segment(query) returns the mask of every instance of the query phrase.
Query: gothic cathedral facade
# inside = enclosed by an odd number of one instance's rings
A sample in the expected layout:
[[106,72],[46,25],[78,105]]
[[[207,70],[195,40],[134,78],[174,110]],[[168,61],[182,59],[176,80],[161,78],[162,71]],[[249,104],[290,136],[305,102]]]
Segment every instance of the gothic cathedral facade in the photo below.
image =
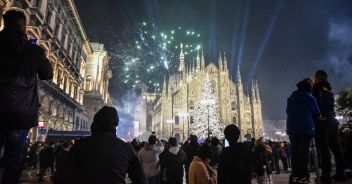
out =
[[203,81],[208,73],[214,93],[217,98],[220,118],[221,123],[225,126],[229,124],[235,124],[241,129],[241,140],[253,138],[258,138],[263,136],[263,126],[261,105],[261,101],[257,82],[253,80],[248,94],[245,94],[240,72],[238,70],[237,83],[232,80],[229,73],[226,56],[219,56],[218,62],[218,66],[211,63],[206,66],[203,53],[197,55],[196,62],[186,67],[184,54],[181,46],[180,60],[178,73],[171,75],[167,78],[165,77],[161,94],[157,94],[145,93],[147,105],[146,114],[146,125],[145,127],[147,131],[154,131],[159,137],[167,139],[170,136],[174,136],[180,140],[185,140],[192,133],[189,128],[193,122],[193,116],[198,102],[202,92]]

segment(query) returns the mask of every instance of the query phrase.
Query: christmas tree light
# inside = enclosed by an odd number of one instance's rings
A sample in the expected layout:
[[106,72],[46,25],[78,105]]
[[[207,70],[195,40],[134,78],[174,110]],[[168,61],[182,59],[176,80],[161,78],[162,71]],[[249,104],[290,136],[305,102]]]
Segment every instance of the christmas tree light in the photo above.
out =
[[198,136],[198,138],[203,139],[211,137],[223,138],[223,127],[220,120],[219,110],[217,97],[216,97],[208,74],[207,74],[204,81],[202,89],[202,93],[199,102],[196,106],[194,113],[194,123],[190,124],[191,133]]

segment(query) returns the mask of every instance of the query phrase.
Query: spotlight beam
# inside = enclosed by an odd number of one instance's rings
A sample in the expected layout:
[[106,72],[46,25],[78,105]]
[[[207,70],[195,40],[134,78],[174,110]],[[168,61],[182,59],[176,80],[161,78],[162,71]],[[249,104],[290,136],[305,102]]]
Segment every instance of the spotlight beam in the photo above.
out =
[[264,52],[269,39],[271,37],[272,31],[278,18],[283,5],[285,0],[278,0],[280,1],[277,5],[274,11],[271,21],[270,21],[266,32],[263,38],[263,40],[260,46],[259,51],[256,58],[253,66],[252,67],[251,72],[248,79],[247,83],[249,83],[250,80],[253,76],[256,70],[257,66],[261,59]]
[[210,8],[209,21],[209,31],[210,35],[209,40],[209,52],[211,60],[210,59],[211,63],[216,57],[216,26],[215,19],[217,12],[217,1],[213,0],[210,0],[208,1],[210,5],[209,8]]
[[[236,11],[236,17],[234,25],[234,31],[232,41],[232,47],[230,57],[230,61],[229,66],[230,70],[230,74],[232,74],[234,70],[234,68],[233,66],[235,57],[238,44],[237,43],[239,27],[238,24],[240,16],[240,9],[239,7],[241,6],[237,6]],[[236,72],[236,69],[235,70]]]
[[241,32],[241,36],[240,43],[239,52],[237,60],[237,68],[239,68],[241,64],[243,55],[243,51],[245,42],[246,35],[248,22],[248,18],[250,7],[250,0],[248,0],[246,1],[245,12],[244,17],[243,24]]

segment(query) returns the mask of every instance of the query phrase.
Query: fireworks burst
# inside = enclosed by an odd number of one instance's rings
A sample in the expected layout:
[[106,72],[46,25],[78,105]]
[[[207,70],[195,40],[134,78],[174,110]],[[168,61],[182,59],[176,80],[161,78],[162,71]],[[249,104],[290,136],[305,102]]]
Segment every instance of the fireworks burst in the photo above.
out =
[[119,86],[126,89],[147,87],[151,91],[160,91],[162,86],[162,80],[164,75],[168,73],[174,73],[178,68],[179,60],[180,44],[183,43],[184,56],[190,59],[195,56],[195,52],[201,49],[201,41],[200,43],[201,34],[191,29],[186,29],[180,26],[173,29],[170,29],[163,31],[154,24],[150,24],[146,22],[142,22],[136,26],[138,30],[134,30],[135,34],[131,38],[131,30],[126,30],[126,37],[121,39],[115,46],[116,53],[112,55],[119,63],[117,67]]

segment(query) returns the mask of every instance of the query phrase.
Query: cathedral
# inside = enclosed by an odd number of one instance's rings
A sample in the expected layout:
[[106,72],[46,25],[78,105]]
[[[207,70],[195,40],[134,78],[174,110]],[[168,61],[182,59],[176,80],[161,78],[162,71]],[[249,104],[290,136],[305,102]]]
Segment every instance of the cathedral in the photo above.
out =
[[[146,120],[145,129],[148,131],[153,131],[160,137],[166,139],[170,136],[174,136],[179,140],[186,140],[190,134],[193,134],[191,127],[194,122],[195,109],[199,103],[205,78],[209,79],[214,95],[217,100],[219,120],[223,127],[229,124],[235,124],[241,129],[241,140],[247,140],[251,138],[258,138],[263,136],[263,128],[261,103],[257,81],[252,81],[250,89],[247,94],[245,94],[240,72],[238,74],[236,84],[230,77],[227,60],[225,54],[219,56],[218,62],[218,66],[211,63],[206,66],[203,52],[200,57],[198,52],[196,60],[187,66],[185,63],[185,57],[181,46],[181,50],[179,60],[179,67],[177,73],[164,78],[161,94],[151,93],[143,93],[147,104],[146,109]],[[204,116],[208,116],[205,112]]]

